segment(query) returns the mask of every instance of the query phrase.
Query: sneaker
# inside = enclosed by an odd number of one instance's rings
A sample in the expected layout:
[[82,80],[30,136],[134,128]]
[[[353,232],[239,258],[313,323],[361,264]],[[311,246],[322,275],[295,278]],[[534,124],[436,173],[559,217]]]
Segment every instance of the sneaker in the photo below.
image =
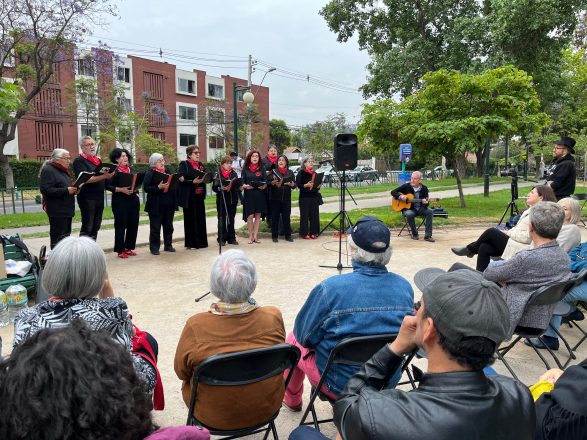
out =
[[302,403],[301,403],[298,405],[292,406],[288,405],[284,400],[282,403],[283,406],[293,412],[301,412],[302,408]]
[[[546,345],[547,346],[554,351],[558,350],[559,346],[559,341],[557,337],[551,337],[546,335],[541,337],[544,343],[537,338],[532,338],[532,342],[536,348],[541,349],[546,349]],[[526,345],[531,346],[530,342],[527,339],[523,341]]]
[[431,237],[424,237],[424,241],[430,242],[434,243],[432,242],[436,242],[434,241],[436,240]]

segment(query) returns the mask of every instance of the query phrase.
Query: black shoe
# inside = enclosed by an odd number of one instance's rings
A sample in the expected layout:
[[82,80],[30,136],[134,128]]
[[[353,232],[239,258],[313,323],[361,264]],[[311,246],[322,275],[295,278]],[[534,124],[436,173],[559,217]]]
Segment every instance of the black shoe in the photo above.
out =
[[[543,343],[537,338],[532,338],[532,342],[536,348],[541,349],[546,349],[546,345],[547,346],[554,351],[558,350],[559,346],[559,342],[558,338],[554,337],[546,336],[542,336]],[[524,343],[529,346],[532,346],[528,340],[524,340]]]
[[467,256],[468,258],[472,258],[475,254],[469,250],[469,248],[465,246],[466,247],[455,247],[451,248],[451,251],[455,254],[459,256]]
[[151,249],[150,251],[152,255],[160,255],[160,251],[155,249]]
[[276,237],[272,237],[272,241],[275,243],[279,242],[278,241],[278,238]]
[[285,240],[289,242],[293,242],[295,240],[290,236],[286,237]]
[[239,244],[237,240],[230,240],[229,239],[228,244],[233,245],[237,245]]
[[415,240],[419,240],[419,236],[417,235],[411,235],[411,239]]
[[164,246],[164,251],[167,252],[176,252],[176,249],[172,246],[166,246],[165,248]]
[[562,319],[566,319],[569,321],[581,321],[585,319],[585,317],[583,313],[577,308],[576,309],[564,318]]
[[[221,245],[224,246],[225,246],[227,242],[226,241],[222,241]],[[220,245],[220,241],[217,240],[217,241]]]
[[424,240],[430,242],[435,242],[435,238],[434,240],[431,236],[429,237],[424,237]]

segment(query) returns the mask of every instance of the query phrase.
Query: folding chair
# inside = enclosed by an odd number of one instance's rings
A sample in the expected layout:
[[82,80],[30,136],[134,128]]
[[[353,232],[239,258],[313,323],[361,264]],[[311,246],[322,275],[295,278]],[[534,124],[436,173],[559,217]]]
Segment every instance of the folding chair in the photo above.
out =
[[[353,337],[347,338],[339,342],[333,349],[330,354],[326,365],[321,375],[318,383],[312,387],[311,398],[301,420],[300,425],[309,425],[313,424],[315,429],[320,431],[319,425],[325,423],[333,422],[333,418],[319,420],[317,416],[314,404],[316,397],[334,404],[336,400],[321,392],[322,386],[332,365],[337,364],[342,364],[356,366],[361,366],[387,343],[392,342],[397,336],[397,334],[382,334],[376,335]],[[415,384],[411,375],[409,375],[410,383],[415,389]],[[306,422],[309,412],[312,416],[312,422]],[[401,371],[408,367],[405,360]],[[415,353],[414,353],[407,359],[411,360]]]
[[587,202],[587,193],[577,193],[579,194],[574,194],[573,196],[576,200],[584,202],[581,205],[581,217],[580,221],[583,223],[584,227],[587,227],[587,225],[583,217],[582,213],[585,206]]
[[[268,438],[270,431],[273,435],[273,439],[277,440],[278,436],[274,421],[279,413],[279,409],[265,421],[256,425],[232,430],[224,430],[213,427],[207,426],[198,420],[196,412],[196,405],[198,385],[203,384],[216,387],[245,385],[252,384],[280,375],[289,370],[284,385],[285,391],[300,357],[300,351],[297,347],[287,344],[281,344],[273,346],[231,353],[221,354],[211,356],[198,365],[193,374],[192,381],[192,392],[188,412],[187,425],[198,425],[207,428],[212,435],[227,436],[227,440],[241,437],[265,431],[264,440]],[[258,401],[263,402],[268,397],[265,395],[257,395]],[[251,410],[255,407],[255,403],[251,401]],[[283,400],[283,394],[279,400]]]
[[[564,368],[554,353],[546,344],[542,337],[549,326],[543,329],[517,326],[514,332],[517,337],[509,344],[505,347],[496,349],[496,354],[514,378],[519,379],[505,359],[505,355],[523,338],[527,339],[531,347],[545,365],[547,369],[551,368],[549,364],[540,351],[532,342],[532,338],[538,338],[544,345],[557,364],[560,369]],[[528,301],[526,307],[533,305],[550,305],[555,304],[560,301],[575,284],[576,279],[569,280],[542,287],[533,292]]]
[[[403,211],[401,213],[403,221],[403,225],[397,236],[400,237],[404,230],[407,230],[411,238],[412,232],[407,219]],[[416,216],[416,218],[421,218],[421,222],[418,224],[416,229],[418,232],[425,221],[425,217],[420,217]]]

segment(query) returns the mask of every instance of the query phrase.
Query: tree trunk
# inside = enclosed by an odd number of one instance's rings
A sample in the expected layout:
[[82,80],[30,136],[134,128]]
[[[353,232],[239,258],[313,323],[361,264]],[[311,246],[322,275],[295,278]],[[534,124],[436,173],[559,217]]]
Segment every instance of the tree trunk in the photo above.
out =
[[454,171],[457,183],[461,208],[466,208],[466,205],[462,185],[461,177],[465,177],[466,173],[467,162],[464,153],[457,155],[454,159]]
[[[14,188],[14,180],[13,171],[10,165],[9,161],[8,156],[4,155],[5,154],[0,154],[0,168],[3,172],[5,177],[5,188]],[[5,143],[0,142],[0,151],[3,151]]]
[[475,151],[476,159],[476,171],[477,177],[483,177],[484,173],[484,149],[485,148],[481,147]]

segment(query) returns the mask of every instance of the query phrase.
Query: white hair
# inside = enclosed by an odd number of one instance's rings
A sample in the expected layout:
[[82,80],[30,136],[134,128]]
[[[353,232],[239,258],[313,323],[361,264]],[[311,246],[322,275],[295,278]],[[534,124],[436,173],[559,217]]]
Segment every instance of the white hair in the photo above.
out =
[[256,287],[258,278],[254,263],[240,250],[232,249],[218,256],[213,263],[210,276],[210,289],[211,293],[222,301],[229,303],[239,303],[247,301],[252,294]]
[[412,175],[416,175],[420,177],[421,178],[423,177],[422,173],[419,171],[414,171],[413,170]]
[[84,141],[89,139],[93,141],[94,142],[95,142],[93,138],[90,136],[83,136],[79,141],[79,146],[82,147],[84,142]]
[[60,241],[50,254],[43,272],[42,285],[49,295],[64,298],[91,298],[97,296],[103,288],[106,272],[106,262],[104,253],[99,245],[87,236],[77,237],[70,236]]
[[163,158],[163,155],[159,153],[152,153],[149,159],[149,165],[150,167],[154,167],[159,160]]
[[380,265],[384,266],[388,264],[391,258],[392,254],[392,250],[391,239],[390,240],[389,247],[383,252],[379,253],[375,253],[369,252],[357,246],[352,239],[351,235],[348,235],[347,239],[347,243],[350,251],[351,259],[363,264],[372,265]]

